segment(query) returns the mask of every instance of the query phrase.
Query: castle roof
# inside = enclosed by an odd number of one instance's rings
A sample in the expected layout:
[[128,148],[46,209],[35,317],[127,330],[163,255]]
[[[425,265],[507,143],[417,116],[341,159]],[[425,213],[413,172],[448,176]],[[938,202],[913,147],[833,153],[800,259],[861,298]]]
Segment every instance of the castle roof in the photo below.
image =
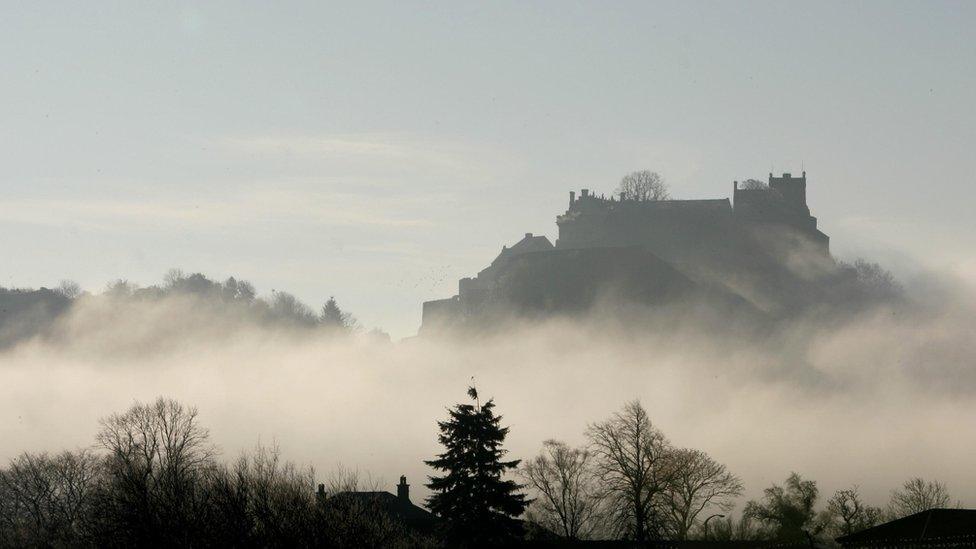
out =
[[553,249],[552,243],[544,236],[536,236],[531,233],[526,233],[523,239],[510,247],[503,247],[503,249],[495,261],[506,258],[525,253],[544,251]]
[[531,233],[526,233],[524,238],[508,249],[512,253],[522,253],[547,250],[553,247],[547,237],[543,236],[536,236]]

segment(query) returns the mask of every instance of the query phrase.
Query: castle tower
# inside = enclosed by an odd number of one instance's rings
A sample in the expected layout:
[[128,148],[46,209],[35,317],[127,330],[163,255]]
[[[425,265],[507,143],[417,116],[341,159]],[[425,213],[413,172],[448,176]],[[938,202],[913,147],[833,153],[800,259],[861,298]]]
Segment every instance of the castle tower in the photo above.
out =
[[778,191],[788,205],[805,215],[809,215],[809,210],[806,200],[806,174],[803,170],[801,177],[796,178],[792,177],[791,173],[783,173],[781,177],[775,177],[770,172],[768,182],[770,189]]

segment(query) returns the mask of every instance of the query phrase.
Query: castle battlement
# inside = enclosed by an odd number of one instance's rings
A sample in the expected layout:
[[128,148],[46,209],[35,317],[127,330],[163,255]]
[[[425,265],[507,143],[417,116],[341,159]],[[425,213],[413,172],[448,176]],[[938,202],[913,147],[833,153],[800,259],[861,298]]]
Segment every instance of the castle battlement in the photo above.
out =
[[679,256],[709,249],[729,239],[733,233],[758,228],[769,231],[794,231],[809,240],[828,254],[829,238],[817,229],[817,219],[811,216],[806,201],[806,173],[794,178],[789,172],[777,177],[770,172],[767,187],[742,189],[734,182],[732,199],[663,200],[652,201],[628,199],[624,194],[608,197],[595,195],[583,188],[578,198],[572,190],[567,211],[556,218],[560,233],[555,248],[580,248],[598,246],[646,246],[653,252],[675,259]]

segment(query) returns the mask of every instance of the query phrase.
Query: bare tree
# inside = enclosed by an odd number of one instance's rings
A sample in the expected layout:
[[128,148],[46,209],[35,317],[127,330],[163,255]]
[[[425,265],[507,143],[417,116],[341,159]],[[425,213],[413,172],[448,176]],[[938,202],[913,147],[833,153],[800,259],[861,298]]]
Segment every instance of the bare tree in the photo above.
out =
[[902,288],[891,272],[886,270],[877,263],[867,261],[859,258],[850,264],[841,262],[842,267],[852,270],[855,276],[858,286],[865,297],[881,300],[897,298],[902,294]]
[[827,513],[828,519],[836,536],[848,535],[860,530],[879,524],[882,520],[883,513],[881,509],[867,505],[862,500],[858,491],[858,487],[856,485],[849,489],[838,490],[828,502]]
[[207,483],[207,533],[203,536],[214,540],[213,545],[260,547],[306,547],[323,545],[327,536],[321,508],[315,497],[314,472],[310,467],[303,468],[282,460],[277,447],[268,448],[259,446],[253,453],[242,455],[232,467],[222,466],[213,468]]
[[140,288],[135,284],[123,279],[118,279],[107,284],[104,295],[114,298],[126,298],[130,297]]
[[202,514],[202,489],[207,471],[214,466],[215,448],[210,444],[208,431],[197,422],[197,409],[185,407],[174,400],[160,398],[151,404],[136,404],[123,414],[114,414],[101,420],[101,429],[96,438],[98,445],[108,451],[108,485],[102,495],[100,504],[105,520],[114,525],[115,537],[126,543],[141,545],[150,542],[183,545],[196,534],[201,525],[199,518]]
[[653,201],[666,200],[671,199],[667,185],[658,173],[647,170],[643,170],[634,172],[623,177],[617,189],[617,193],[623,193],[624,198],[629,200],[644,201]]
[[769,190],[769,186],[766,182],[756,179],[749,178],[743,181],[738,184],[738,189],[743,190]]
[[686,539],[689,533],[696,524],[699,516],[705,509],[712,508],[727,512],[732,508],[734,498],[742,494],[743,488],[741,481],[721,464],[714,460],[703,451],[691,449],[681,449],[671,452],[674,465],[674,476],[666,492],[665,498],[670,532],[675,539]]
[[918,476],[905,482],[901,489],[893,491],[888,508],[889,515],[893,518],[899,518],[934,508],[944,508],[950,505],[951,498],[945,485],[938,481],[926,481]]
[[599,524],[599,500],[593,480],[592,455],[587,449],[571,448],[563,442],[548,439],[543,445],[543,451],[536,457],[525,462],[519,471],[520,475],[539,496],[532,505],[531,511],[544,527],[558,531],[566,538],[574,540],[587,538]]
[[13,459],[7,469],[0,471],[0,546],[78,546],[86,543],[89,532],[89,519],[100,468],[99,460],[89,451],[82,450],[77,452],[65,451],[55,456],[25,453]]
[[[436,547],[436,540],[411,531],[376,492],[349,494],[364,487],[358,472],[342,471],[328,483],[335,491],[330,499],[323,490],[316,494],[314,471],[282,460],[276,448],[258,448],[229,466],[217,463],[207,432],[199,423],[196,409],[162,398],[150,404],[135,404],[128,411],[103,418],[96,442],[107,452],[102,457],[90,451],[68,452],[56,455],[23,453],[0,471],[0,547],[362,547]],[[377,489],[372,482],[365,489]]]
[[323,487],[329,495],[333,495],[348,492],[377,491],[381,489],[382,483],[379,479],[375,479],[368,473],[364,476],[360,470],[347,467],[340,463],[336,465],[332,472],[328,474],[323,483]]
[[54,291],[60,295],[70,300],[72,300],[80,296],[82,292],[80,285],[74,281],[66,279],[60,281],[58,288]]
[[187,276],[180,268],[170,268],[164,275],[164,286],[171,289],[177,287],[181,282],[187,278]]
[[614,528],[620,533],[631,536],[638,541],[644,541],[662,533],[665,516],[661,505],[661,498],[674,478],[674,465],[671,457],[672,449],[664,434],[653,425],[641,403],[635,400],[626,404],[623,409],[604,421],[590,425],[587,432],[594,461],[594,470],[603,491],[603,497]]
[[737,519],[728,514],[723,518],[716,517],[709,525],[709,529],[705,531],[703,526],[701,535],[702,539],[718,541],[755,541],[762,538],[762,534],[759,529],[750,516],[744,514]]

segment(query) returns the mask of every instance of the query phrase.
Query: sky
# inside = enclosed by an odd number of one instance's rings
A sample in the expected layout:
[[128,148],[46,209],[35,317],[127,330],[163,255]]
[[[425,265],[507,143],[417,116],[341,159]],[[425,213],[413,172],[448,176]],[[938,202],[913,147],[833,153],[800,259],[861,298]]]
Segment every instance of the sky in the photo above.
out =
[[145,285],[158,282],[169,268],[250,279],[261,293],[288,290],[316,308],[332,294],[363,323],[403,338],[417,332],[422,301],[452,296],[459,278],[474,274],[527,231],[556,238],[555,216],[566,209],[569,191],[585,187],[609,194],[623,174],[642,168],[660,172],[680,199],[728,197],[733,180],[807,170],[809,203],[838,258],[872,257],[904,277],[932,268],[976,280],[973,152],[976,148],[976,35],[972,34],[976,5],[962,2],[673,2],[507,2],[203,3],[6,3],[0,18],[0,197],[1,285],[40,287],[69,277],[94,293],[118,277]]

